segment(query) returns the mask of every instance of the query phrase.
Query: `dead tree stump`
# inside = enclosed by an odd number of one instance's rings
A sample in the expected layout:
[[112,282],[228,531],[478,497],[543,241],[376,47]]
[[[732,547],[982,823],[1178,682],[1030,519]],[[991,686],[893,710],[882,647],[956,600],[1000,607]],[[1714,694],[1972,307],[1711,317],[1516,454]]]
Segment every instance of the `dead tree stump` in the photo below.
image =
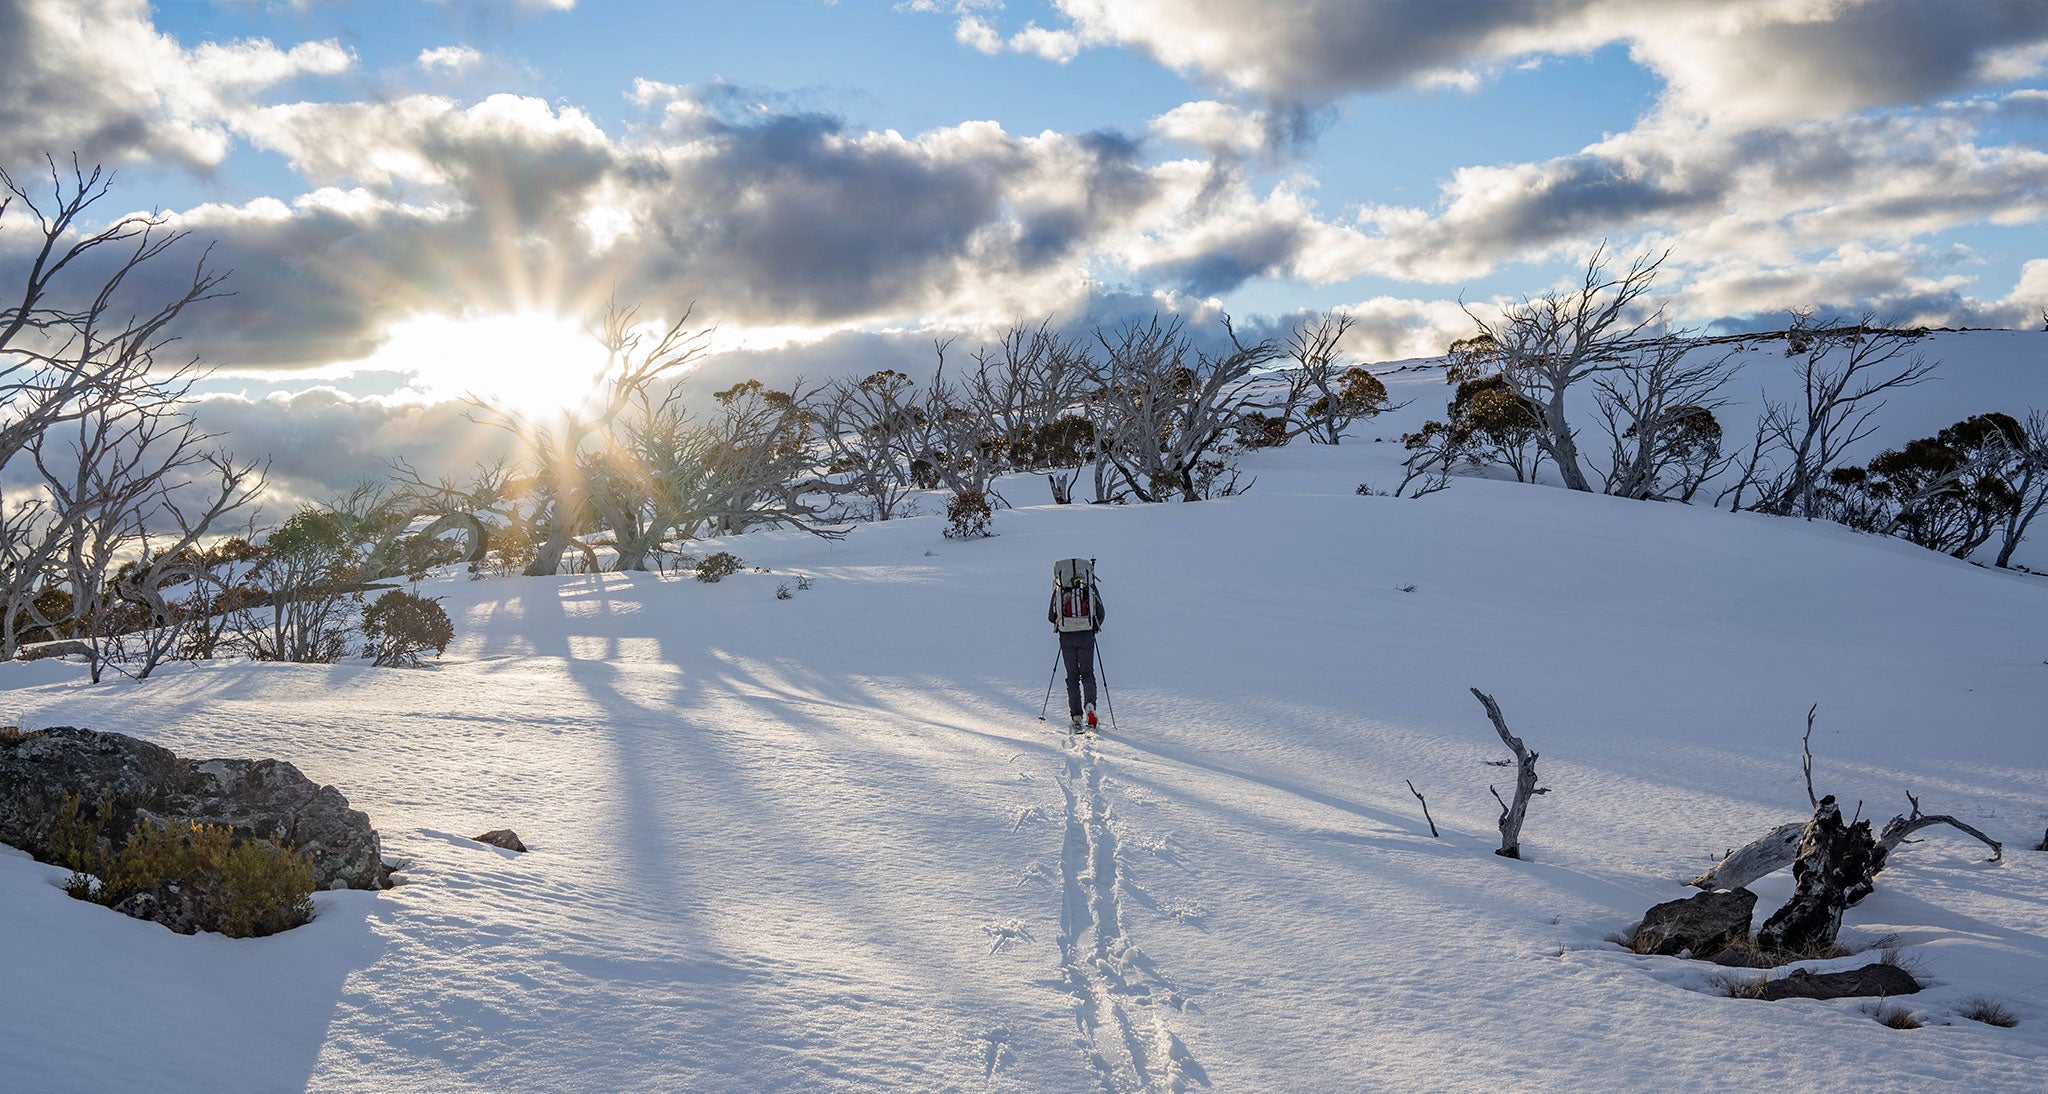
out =
[[1758,943],[1769,950],[1814,951],[1834,944],[1846,909],[1873,891],[1875,874],[1883,868],[1887,852],[1873,834],[1868,820],[1845,824],[1832,794],[1821,799],[1812,820],[1807,823],[1794,864],[1795,895],[1766,921],[1758,934]]
[[1494,852],[1500,856],[1519,859],[1519,834],[1525,820],[1529,800],[1535,794],[1546,792],[1538,789],[1535,763],[1539,754],[1526,748],[1523,741],[1510,732],[1494,698],[1472,687],[1470,692],[1480,701],[1497,733],[1515,756],[1517,775],[1512,803],[1502,800],[1496,788],[1488,787],[1501,805],[1501,815],[1498,822],[1502,837],[1502,846]]

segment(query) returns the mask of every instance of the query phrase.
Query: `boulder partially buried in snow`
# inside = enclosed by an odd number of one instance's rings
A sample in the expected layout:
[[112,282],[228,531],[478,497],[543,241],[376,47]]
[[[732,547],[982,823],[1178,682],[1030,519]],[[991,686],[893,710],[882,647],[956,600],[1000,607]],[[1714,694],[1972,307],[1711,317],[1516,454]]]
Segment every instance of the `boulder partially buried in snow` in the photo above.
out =
[[1803,969],[1796,970],[1784,977],[1764,984],[1758,997],[1767,1000],[1794,998],[1823,999],[1858,997],[1886,997],[1917,993],[1921,986],[1911,975],[1896,966],[1875,963],[1857,969],[1831,973],[1816,973]]
[[1648,910],[1631,943],[1631,948],[1640,953],[1674,956],[1688,953],[1703,957],[1717,953],[1727,946],[1747,938],[1757,897],[1745,888],[1730,891],[1701,893],[1691,898],[1661,903]]
[[0,839],[47,863],[59,861],[50,843],[57,813],[68,794],[77,793],[91,816],[104,798],[112,808],[105,834],[122,841],[140,819],[228,825],[243,835],[271,838],[307,855],[316,888],[389,888],[389,867],[382,861],[379,837],[364,813],[351,807],[336,787],[315,785],[289,763],[276,760],[222,759],[186,760],[157,745],[122,734],[56,726],[33,734],[0,736]]
[[484,833],[473,838],[477,842],[520,853],[524,853],[527,849],[512,829],[496,829]]

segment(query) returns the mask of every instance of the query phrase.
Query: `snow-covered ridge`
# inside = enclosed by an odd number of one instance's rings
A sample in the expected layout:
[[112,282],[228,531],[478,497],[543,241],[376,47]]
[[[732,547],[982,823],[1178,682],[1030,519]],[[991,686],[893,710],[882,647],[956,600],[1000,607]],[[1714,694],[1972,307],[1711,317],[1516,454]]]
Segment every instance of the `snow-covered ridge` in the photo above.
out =
[[[1403,417],[1438,414],[1449,389],[1419,369],[1387,376],[1409,410],[1358,427],[1344,446],[1254,452],[1251,494],[1185,506],[1054,507],[1020,479],[990,541],[946,542],[936,516],[862,527],[838,544],[777,532],[710,543],[769,569],[711,584],[647,574],[429,582],[457,619],[458,643],[436,671],[210,662],[92,688],[64,664],[0,665],[0,721],[134,731],[185,753],[286,757],[369,813],[409,883],[385,893],[321,893],[314,924],[267,940],[190,939],[64,897],[61,871],[0,850],[0,961],[15,988],[0,1085],[21,1090],[726,1090],[793,1089],[1189,1090],[1727,1088],[2037,1089],[2048,1054],[2048,855],[2027,850],[2048,823],[2048,578],[1989,570],[1839,527],[1473,479],[1419,501],[1355,495],[1356,484],[1396,477]],[[1902,853],[1848,919],[1847,940],[1898,945],[1929,987],[1901,1000],[1928,1028],[1890,1030],[1853,1001],[1764,1003],[1723,997],[1698,965],[1629,954],[1608,939],[1728,849],[1806,811],[1798,735],[1817,702],[1816,786],[1886,817],[1911,793],[2007,842],[2005,862],[1940,829]],[[2047,334],[1933,335],[1938,380],[1891,400],[1875,444],[1897,444],[1983,410],[2048,406]],[[1050,562],[1075,554],[1097,558],[1111,616],[1101,643],[1119,731],[1081,749],[1037,717],[1055,647],[1042,619]],[[1552,790],[1532,805],[1520,863],[1492,855],[1501,746],[1467,687],[1494,694]],[[1977,997],[2006,1002],[2021,1025],[1996,1029],[1960,1017]],[[517,857],[461,837],[513,826],[534,851]],[[1424,791],[1444,836],[1432,840],[1405,781]],[[1790,892],[1783,876],[1759,884],[1761,914]],[[775,586],[801,572],[814,587],[777,601]],[[1762,377],[1783,353],[1755,350]]]

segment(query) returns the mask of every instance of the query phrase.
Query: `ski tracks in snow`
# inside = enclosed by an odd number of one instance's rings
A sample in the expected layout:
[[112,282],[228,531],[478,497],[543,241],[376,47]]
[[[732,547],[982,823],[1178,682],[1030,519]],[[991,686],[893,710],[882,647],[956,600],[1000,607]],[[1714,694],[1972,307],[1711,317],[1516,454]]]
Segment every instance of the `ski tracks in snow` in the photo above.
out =
[[1110,801],[1104,789],[1103,766],[1089,739],[1082,737],[1066,748],[1060,780],[1065,806],[1065,832],[1061,858],[1062,900],[1059,943],[1062,979],[1072,995],[1084,1052],[1107,1094],[1178,1092],[1209,1083],[1174,1029],[1174,1020],[1184,1012],[1185,1002],[1125,932],[1124,873],[1117,832],[1110,820]]

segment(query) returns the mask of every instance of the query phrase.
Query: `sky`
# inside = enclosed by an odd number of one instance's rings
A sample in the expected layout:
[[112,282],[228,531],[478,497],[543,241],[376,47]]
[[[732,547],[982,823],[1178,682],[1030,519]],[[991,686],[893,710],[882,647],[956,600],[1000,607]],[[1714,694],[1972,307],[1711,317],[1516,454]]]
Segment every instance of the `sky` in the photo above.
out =
[[[449,429],[465,393],[541,405],[577,387],[596,359],[582,328],[610,297],[717,328],[707,380],[930,368],[934,339],[983,339],[1007,323],[1048,317],[1079,330],[1165,310],[1267,333],[1326,309],[1355,318],[1349,349],[1368,362],[1438,353],[1473,327],[1467,312],[1560,285],[1600,246],[1618,257],[1669,250],[1658,291],[1674,323],[1723,330],[1781,325],[1786,308],[1875,314],[1899,325],[2039,327],[2048,300],[2048,2],[1923,0],[767,0],[649,4],[584,0],[176,0],[0,0],[0,167],[47,186],[46,155],[118,171],[101,213],[158,209],[231,275],[232,298],[205,304],[182,345],[217,368],[215,417],[255,442],[288,442],[355,421],[365,452]],[[0,228],[0,276],[18,268],[30,235],[17,213]],[[160,291],[188,269],[166,262],[132,291]]]

